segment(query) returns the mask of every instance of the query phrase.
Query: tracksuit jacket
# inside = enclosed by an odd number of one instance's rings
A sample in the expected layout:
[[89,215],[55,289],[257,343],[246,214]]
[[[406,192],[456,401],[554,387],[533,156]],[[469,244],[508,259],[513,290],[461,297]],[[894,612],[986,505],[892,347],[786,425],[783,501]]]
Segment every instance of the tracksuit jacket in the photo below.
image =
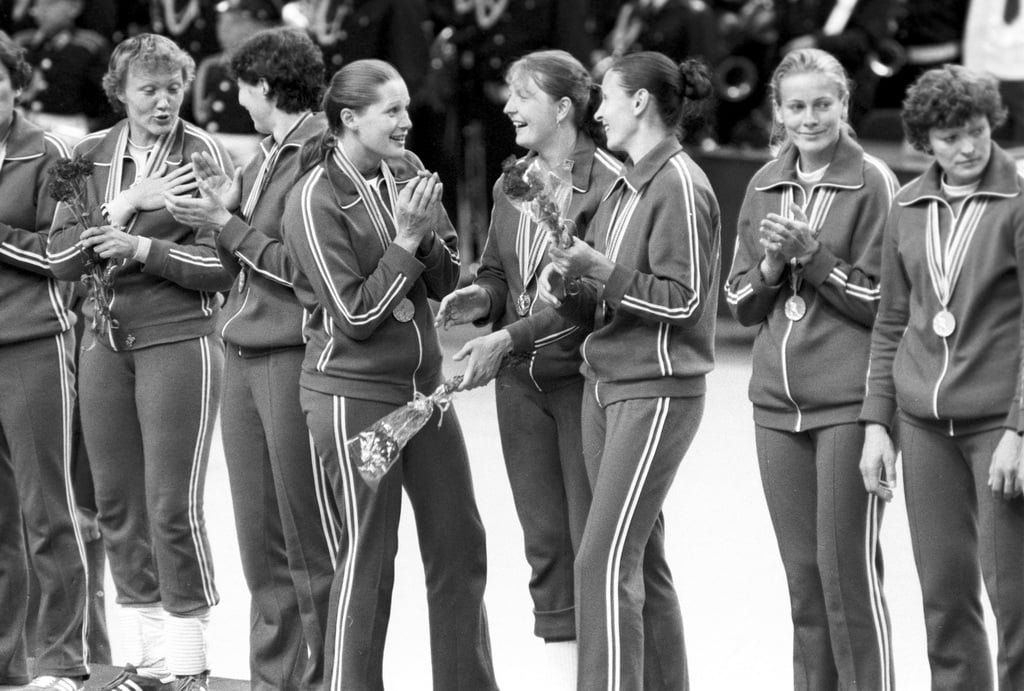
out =
[[47,134],[15,112],[7,141],[2,167],[4,190],[9,199],[33,198],[33,204],[4,204],[0,217],[0,263],[4,264],[0,295],[0,345],[23,342],[65,332],[74,324],[75,317],[69,308],[71,286],[55,280],[46,252],[47,240],[56,203],[48,194],[48,172],[58,158],[68,156],[67,148],[56,138]]
[[[456,232],[440,207],[432,241],[427,252],[412,254],[391,241],[396,233],[390,219],[385,218],[386,231],[379,233],[350,176],[344,173],[336,150],[301,179],[289,196],[283,222],[286,247],[293,260],[293,281],[296,294],[309,313],[305,333],[308,342],[300,386],[322,393],[401,405],[410,401],[416,392],[430,394],[441,381],[442,356],[428,299],[440,300],[457,286],[460,272]],[[399,193],[423,166],[415,155],[406,151],[403,157],[382,163],[393,176]],[[404,323],[393,315],[404,299],[412,301],[413,319]]]
[[[580,366],[579,348],[585,334],[579,327],[536,300],[536,278],[547,263],[547,230],[534,223],[527,214],[516,209],[503,190],[504,175],[494,185],[494,204],[488,236],[475,282],[490,295],[490,313],[476,323],[479,327],[493,322],[495,330],[504,329],[511,335],[514,353],[528,354],[530,358],[528,368],[530,380],[539,391],[551,391],[578,379]],[[572,158],[572,195],[566,218],[572,221],[578,231],[585,232],[603,195],[620,173],[622,164],[605,150],[599,149],[589,137],[580,134]],[[526,290],[530,296],[531,304],[528,316],[520,317],[516,310],[517,298]],[[525,256],[533,257],[527,276],[523,277],[520,259]]]
[[[224,342],[249,353],[304,345],[302,330],[306,314],[293,293],[291,261],[281,240],[281,221],[287,196],[298,179],[300,149],[306,140],[322,131],[326,126],[322,115],[309,115],[299,122],[276,150],[273,138],[269,136],[260,143],[260,152],[247,165],[242,177],[243,185],[241,199],[248,200],[255,185],[266,185],[248,222],[237,214],[220,230],[218,246],[222,263],[231,274],[238,277],[221,312],[219,331]],[[269,156],[277,156],[266,177],[259,177],[259,171]]]
[[[725,296],[732,314],[745,326],[759,325],[752,356],[754,373],[748,386],[757,425],[794,432],[856,421],[862,404],[871,330],[878,306],[882,235],[898,182],[888,167],[843,133],[825,175],[806,195],[796,173],[798,150],[789,145],[757,172],[748,185],[738,220],[736,249]],[[820,247],[807,263],[798,267],[787,265],[777,286],[766,284],[759,267],[765,252],[759,241],[758,224],[771,212],[792,219],[791,204],[803,207],[813,232],[817,232]],[[790,321],[784,313],[785,303],[793,294],[791,279],[800,280],[799,295],[806,302],[806,315],[798,321]]]
[[941,168],[935,163],[899,191],[886,229],[882,261],[882,298],[872,338],[869,379],[861,420],[889,425],[897,408],[919,425],[937,429],[951,437],[998,428],[1024,429],[1024,421],[1018,420],[1024,269],[1024,177],[1008,154],[993,143],[991,157],[977,190],[966,198],[957,218],[963,223],[977,223],[977,230],[966,250],[963,268],[948,307],[957,321],[953,334],[943,339],[932,328],[932,319],[941,309],[929,272],[925,242],[930,207],[936,207],[943,244],[954,218],[953,210],[941,193]]
[[[118,325],[96,338],[113,350],[121,351],[201,337],[212,333],[220,303],[218,292],[231,288],[232,276],[222,266],[212,231],[194,229],[176,222],[166,209],[137,212],[126,231],[153,240],[145,264],[132,259],[124,261],[113,271],[113,296],[111,312]],[[87,194],[91,205],[89,221],[96,226],[107,224],[100,206],[119,191],[108,188],[120,137],[127,137],[128,120],[123,120],[111,128],[86,136],[75,148],[75,153],[95,162],[94,172],[87,180]],[[80,236],[85,229],[78,224],[67,205],[59,204],[56,212],[48,253],[55,275],[65,280],[76,281],[87,271]],[[154,148],[155,153],[165,146],[168,169],[189,163],[192,153],[207,152],[227,171],[230,159],[226,151],[212,136],[180,118],[175,128]],[[135,163],[126,157],[122,188],[129,186],[134,179]],[[92,310],[92,300],[85,309]]]
[[593,331],[582,344],[583,374],[594,383],[597,400],[603,406],[626,399],[661,397],[695,397],[706,393],[705,375],[714,367],[714,337],[720,257],[720,210],[707,176],[683,150],[678,140],[670,135],[634,165],[630,163],[605,196],[590,225],[587,236],[597,250],[615,262],[615,268],[602,289],[587,279],[579,296],[567,296],[560,310],[585,324],[593,323]]

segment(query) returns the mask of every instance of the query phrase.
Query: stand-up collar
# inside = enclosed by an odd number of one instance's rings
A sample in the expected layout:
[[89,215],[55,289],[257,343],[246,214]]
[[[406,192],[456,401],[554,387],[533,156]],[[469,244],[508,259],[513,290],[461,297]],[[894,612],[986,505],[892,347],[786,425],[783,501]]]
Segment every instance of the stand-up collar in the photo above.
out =
[[[1006,197],[1013,197],[1022,193],[1022,184],[1016,161],[1004,150],[993,142],[990,159],[982,175],[978,189],[969,196],[984,195]],[[943,171],[939,164],[935,161],[917,178],[909,183],[900,194],[899,205],[904,206],[912,205],[926,199],[942,199],[941,182]]]
[[638,192],[646,186],[672,157],[683,151],[682,145],[673,134],[662,139],[653,149],[637,162],[627,160],[622,178],[625,182],[634,192]]
[[45,154],[45,142],[43,130],[25,119],[19,112],[14,111],[10,132],[7,139],[6,156],[6,161],[33,159]]
[[[822,180],[815,183],[814,187],[827,186],[851,189],[858,189],[864,186],[864,152],[860,145],[845,131],[841,131],[833,157]],[[780,151],[778,156],[767,164],[755,175],[754,183],[756,190],[763,191],[778,185],[800,185],[797,169],[799,151],[794,144],[789,143]]]

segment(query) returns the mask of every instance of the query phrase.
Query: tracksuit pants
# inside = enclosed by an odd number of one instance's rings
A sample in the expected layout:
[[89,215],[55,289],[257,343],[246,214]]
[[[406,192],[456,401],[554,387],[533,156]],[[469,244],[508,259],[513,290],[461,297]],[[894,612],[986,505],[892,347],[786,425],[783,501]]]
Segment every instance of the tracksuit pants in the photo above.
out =
[[922,591],[932,689],[985,691],[993,688],[991,660],[981,601],[982,575],[996,621],[998,688],[1002,691],[1024,690],[1024,499],[1018,497],[1009,501],[994,496],[986,484],[992,454],[1003,432],[1003,428],[957,437],[949,436],[901,415],[898,446],[902,452],[904,483],[912,545]]
[[549,641],[572,640],[576,639],[574,593],[574,559],[581,540],[592,496],[583,459],[580,416],[583,378],[550,392],[540,392],[524,373],[516,371],[502,371],[497,376],[495,386],[497,416],[503,454],[517,512],[523,532],[527,560],[531,568],[529,587],[534,606],[535,635]]
[[243,356],[237,346],[227,343],[221,416],[221,426],[243,572],[252,597],[249,642],[250,677],[253,691],[316,690],[323,684],[324,648],[329,598],[340,531],[329,482],[314,449],[299,402],[299,376],[305,347],[301,347]]
[[[73,332],[0,346],[0,567],[0,684],[23,684],[28,682],[25,626],[28,615],[36,618],[36,675],[87,676],[85,615],[87,588],[84,548],[77,529],[70,473],[72,418],[74,401]],[[29,592],[27,559],[31,564],[40,586],[37,610],[27,612]]]
[[855,422],[796,433],[756,426],[756,444],[763,488],[788,582],[793,625],[794,691],[823,691],[827,689],[886,691],[894,684],[889,617],[882,589],[883,565],[879,537],[883,503],[865,490],[859,468],[864,436],[863,427]]
[[351,457],[345,442],[397,407],[393,404],[340,397],[303,388],[299,394],[307,423],[329,475],[344,530],[330,599],[324,688],[330,691],[380,691],[383,687],[383,651],[390,613],[403,486],[415,513],[419,545],[425,572],[434,691],[490,691],[497,688],[493,673],[487,619],[483,600],[487,565],[484,529],[477,509],[464,440],[453,408],[444,413],[439,425],[438,410],[405,448],[401,458],[373,491],[356,470],[357,458]]
[[704,397],[631,399],[601,407],[596,400],[592,384],[588,383],[583,399],[583,436],[584,456],[594,496],[576,562],[577,620],[579,640],[578,688],[587,691],[676,691],[689,688],[681,612],[664,549],[664,524],[661,509],[685,453],[693,439],[703,413]]
[[176,616],[201,616],[218,601],[203,509],[203,496],[209,451],[220,394],[223,352],[219,339],[210,336],[116,353],[94,339],[81,354],[80,414],[95,484],[98,517],[117,593],[117,603],[127,607],[161,604],[166,611]]

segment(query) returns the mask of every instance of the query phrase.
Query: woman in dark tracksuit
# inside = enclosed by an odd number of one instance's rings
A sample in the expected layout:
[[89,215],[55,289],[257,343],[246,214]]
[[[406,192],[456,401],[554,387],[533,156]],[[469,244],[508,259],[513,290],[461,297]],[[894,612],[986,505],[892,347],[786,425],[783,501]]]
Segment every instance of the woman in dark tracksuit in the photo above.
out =
[[[561,305],[559,309],[594,330],[581,346],[587,387],[583,400],[583,446],[594,497],[576,562],[578,644],[580,691],[650,691],[688,688],[688,679],[681,613],[664,550],[664,527],[661,510],[675,474],[695,434],[703,411],[706,373],[713,367],[713,342],[720,254],[720,207],[705,175],[682,149],[678,137],[682,117],[691,104],[712,94],[709,70],[694,60],[678,65],[661,53],[639,52],[615,59],[602,81],[603,101],[595,116],[605,129],[610,149],[628,154],[625,170],[602,200],[587,233],[594,246],[577,239],[569,249],[549,248],[552,261],[539,279],[543,296]],[[565,295],[565,277],[582,276],[582,289],[577,295]]]
[[232,52],[230,68],[239,82],[239,100],[249,113],[257,130],[268,135],[241,174],[241,188],[217,170],[209,170],[205,158],[194,158],[200,180],[209,180],[201,197],[168,197],[168,207],[177,219],[189,225],[213,227],[222,263],[237,277],[221,314],[219,332],[226,345],[221,422],[243,570],[252,598],[249,640],[250,677],[253,690],[319,689],[323,681],[323,657],[329,595],[340,528],[326,477],[311,442],[299,401],[299,375],[305,347],[302,331],[304,313],[292,290],[290,264],[279,230],[286,200],[297,174],[302,142],[324,131],[324,119],[311,113],[318,104],[324,73],[320,51],[304,32],[276,28],[256,34]]
[[110,266],[104,290],[94,289],[86,309],[95,320],[80,357],[80,409],[82,428],[95,482],[98,517],[122,611],[127,667],[104,689],[175,688],[179,691],[205,691],[207,685],[206,631],[210,610],[218,601],[203,508],[205,474],[219,398],[223,351],[214,331],[222,291],[230,288],[232,280],[218,256],[213,233],[176,222],[165,207],[164,193],[184,193],[195,187],[191,154],[206,154],[223,169],[228,160],[226,151],[207,134],[177,117],[184,94],[195,70],[192,58],[166,37],[144,34],[122,41],[114,51],[103,83],[111,102],[128,116],[107,130],[85,137],[74,150],[95,164],[85,189],[90,210],[85,228],[64,204],[58,206],[47,255],[57,276],[72,281],[91,271],[85,261],[91,254]]
[[324,688],[333,691],[375,691],[383,688],[383,653],[391,602],[403,486],[414,509],[426,580],[434,686],[438,691],[488,691],[495,688],[483,594],[487,575],[484,531],[476,506],[464,441],[454,410],[437,411],[401,452],[401,458],[374,490],[361,479],[346,442],[377,420],[421,394],[431,394],[442,382],[442,356],[427,298],[439,300],[455,288],[459,275],[456,235],[440,203],[441,185],[404,146],[409,127],[409,92],[394,67],[380,60],[357,60],[335,73],[322,102],[329,130],[304,151],[313,167],[296,183],[286,205],[282,232],[293,263],[295,292],[309,314],[305,329],[308,340],[300,381],[300,399],[315,445],[327,468],[343,527],[330,603]]
[[[61,141],[36,127],[15,110],[15,100],[32,76],[23,52],[0,31],[0,200],[0,359],[0,565],[0,685],[21,685],[30,682],[24,632],[28,616],[34,618],[39,646],[35,661],[35,677],[28,688],[68,691],[82,687],[82,679],[88,675],[85,615],[87,586],[83,546],[76,527],[71,481],[71,442],[74,399],[74,316],[69,307],[70,289],[56,281],[46,256],[46,244],[56,203],[48,194],[48,172],[67,151]],[[29,562],[39,583],[39,608],[29,613]]]
[[993,689],[993,668],[981,599],[982,576],[997,626],[996,677],[1000,691],[1024,688],[1024,505],[1019,474],[1021,447],[1020,385],[1024,288],[1024,176],[1010,156],[991,141],[991,133],[1006,117],[994,79],[948,64],[924,73],[909,90],[901,113],[907,138],[915,148],[936,158],[924,173],[899,190],[886,228],[882,254],[881,302],[871,341],[869,378],[861,418],[866,424],[861,470],[866,488],[886,499],[893,493],[879,478],[895,479],[895,451],[888,431],[898,415],[897,448],[901,454],[910,536],[922,591],[932,689]]
[[888,614],[881,588],[882,566],[878,537],[883,504],[864,491],[858,465],[864,432],[857,419],[863,398],[871,328],[878,305],[882,233],[897,183],[886,165],[863,151],[846,128],[849,88],[844,70],[832,55],[814,48],[790,52],[775,70],[770,85],[777,127],[782,130],[782,149],[750,182],[739,217],[736,251],[726,290],[727,303],[740,324],[759,326],[754,346],[750,396],[754,406],[758,458],[765,495],[789,584],[793,628],[794,689],[852,688],[887,690],[894,683]]
[[[585,332],[536,298],[536,277],[548,262],[545,250],[550,239],[547,229],[531,220],[528,212],[517,209],[503,191],[503,177],[496,182],[489,234],[474,284],[450,294],[442,302],[437,315],[437,324],[494,324],[494,332],[469,341],[453,358],[469,360],[461,388],[475,388],[496,377],[495,394],[502,448],[531,568],[530,590],[534,603],[535,634],[550,644],[552,690],[560,687],[560,680],[574,690],[576,669],[573,564],[590,504],[590,489],[582,456],[580,412],[583,383],[579,350]],[[508,70],[509,98],[504,110],[515,127],[517,143],[531,151],[523,161],[560,173],[571,189],[565,216],[582,236],[601,199],[619,173],[622,164],[595,144],[593,83],[583,65],[565,51],[539,51],[517,60]],[[504,357],[509,354],[523,361],[499,370]]]

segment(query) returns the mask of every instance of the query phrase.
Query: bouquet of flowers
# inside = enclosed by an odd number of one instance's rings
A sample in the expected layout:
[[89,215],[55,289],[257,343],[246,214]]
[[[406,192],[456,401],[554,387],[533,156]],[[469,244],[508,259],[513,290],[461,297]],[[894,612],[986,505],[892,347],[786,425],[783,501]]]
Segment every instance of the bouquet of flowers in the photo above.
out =
[[443,414],[450,405],[453,394],[463,380],[460,374],[444,382],[429,397],[417,393],[413,401],[381,418],[347,442],[349,455],[358,459],[357,468],[366,483],[375,491],[381,479],[399,458],[402,451],[410,439],[424,427],[436,408]]
[[[71,158],[60,158],[48,172],[50,177],[48,191],[51,198],[68,206],[78,223],[84,228],[90,228],[89,213],[87,202],[86,179],[93,174],[94,163],[78,154]],[[92,328],[97,333],[103,333],[110,327],[116,328],[117,322],[111,315],[110,306],[112,299],[112,273],[116,264],[101,259],[90,249],[84,250],[87,273],[83,275],[82,280],[90,290],[95,309],[93,313]]]
[[532,220],[548,230],[555,245],[562,248],[571,246],[574,233],[574,223],[565,217],[571,199],[572,189],[568,176],[563,177],[552,171],[543,169],[539,158],[534,157],[531,162],[511,156],[502,163],[503,176],[503,191],[516,208],[529,214]]
[[[537,157],[529,161],[511,156],[503,162],[503,190],[515,208],[528,214],[535,223],[547,229],[554,246],[564,249],[572,245],[575,232],[575,225],[572,220],[565,218],[572,195],[572,186],[570,180],[571,161],[564,164],[564,177],[551,170],[545,170]],[[580,289],[580,278],[575,276],[565,278],[565,291],[571,295],[577,294]]]

